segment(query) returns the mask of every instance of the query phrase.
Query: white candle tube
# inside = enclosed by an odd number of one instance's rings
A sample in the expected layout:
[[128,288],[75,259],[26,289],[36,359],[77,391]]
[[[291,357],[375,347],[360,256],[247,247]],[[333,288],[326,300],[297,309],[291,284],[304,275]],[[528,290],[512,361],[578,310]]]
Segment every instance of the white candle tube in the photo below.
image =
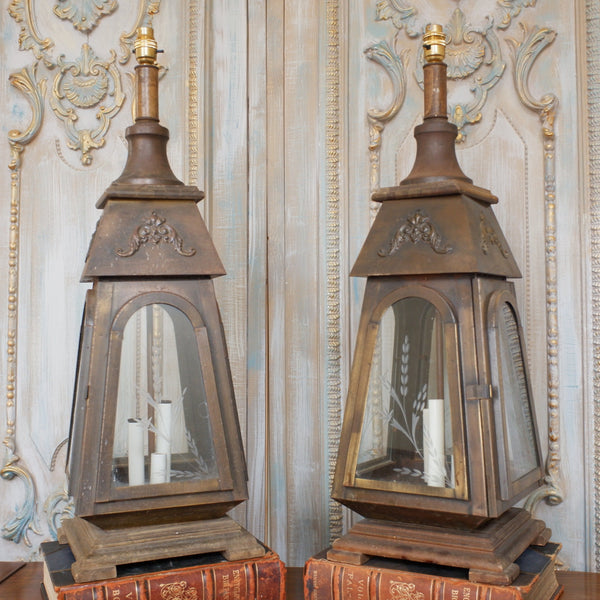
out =
[[424,475],[424,480],[427,485],[430,473],[431,463],[430,435],[429,424],[429,408],[424,408],[422,412],[423,420],[423,446],[424,468],[423,467]]
[[150,473],[150,484],[154,484],[165,483],[167,480],[166,468],[167,462],[167,458],[165,454],[156,452],[151,454]]
[[429,399],[428,404],[429,415],[428,422],[428,439],[425,444],[429,446],[430,453],[429,462],[429,475],[427,479],[428,486],[445,487],[445,422],[444,399]]
[[143,485],[145,481],[144,474],[144,426],[140,419],[128,418],[128,477],[130,486]]
[[169,401],[161,401],[158,408],[156,417],[157,421],[157,431],[155,448],[157,453],[163,453],[166,457],[166,481],[170,481],[171,459],[171,440],[172,418],[172,403]]

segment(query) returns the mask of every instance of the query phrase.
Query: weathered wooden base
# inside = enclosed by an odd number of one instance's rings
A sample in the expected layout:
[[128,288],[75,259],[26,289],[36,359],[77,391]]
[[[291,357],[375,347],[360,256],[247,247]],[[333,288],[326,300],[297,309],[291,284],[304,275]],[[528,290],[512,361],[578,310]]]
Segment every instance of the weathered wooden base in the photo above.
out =
[[512,583],[519,573],[519,568],[514,562],[529,545],[544,545],[550,540],[551,532],[542,521],[534,519],[526,510],[513,508],[497,518],[489,521],[476,529],[459,529],[448,526],[416,524],[369,519],[361,520],[344,536],[335,541],[326,556],[329,560],[360,565],[375,556],[439,564],[469,569],[469,580],[473,582],[506,585]]
[[117,577],[117,565],[121,565],[182,556],[219,552],[228,560],[239,560],[259,557],[265,555],[265,549],[251,534],[230,518],[226,516],[217,519],[113,529],[103,529],[79,517],[63,520],[61,528],[58,533],[59,542],[69,544],[76,559],[71,568],[72,574],[76,582],[84,582]]

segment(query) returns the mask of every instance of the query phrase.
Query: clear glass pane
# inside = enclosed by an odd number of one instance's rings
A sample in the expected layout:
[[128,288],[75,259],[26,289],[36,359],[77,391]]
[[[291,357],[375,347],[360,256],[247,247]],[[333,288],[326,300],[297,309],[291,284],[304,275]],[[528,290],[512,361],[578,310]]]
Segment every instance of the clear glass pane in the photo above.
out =
[[503,427],[505,432],[508,457],[509,478],[513,482],[535,469],[538,465],[537,447],[530,399],[528,390],[524,360],[516,317],[512,306],[508,303],[504,303],[500,308],[498,321],[499,331],[499,344],[501,367],[501,376],[502,404],[504,408],[504,420]]
[[165,304],[152,304],[139,309],[128,321],[123,333],[113,451],[113,485],[118,487],[214,478],[218,475],[207,402],[196,336],[192,324],[181,310]]
[[443,488],[454,488],[454,463],[446,352],[442,319],[436,307],[425,299],[412,297],[397,301],[384,312],[380,325],[371,367],[366,407],[363,423],[356,472],[356,477],[375,481],[396,482],[400,485],[407,484]]

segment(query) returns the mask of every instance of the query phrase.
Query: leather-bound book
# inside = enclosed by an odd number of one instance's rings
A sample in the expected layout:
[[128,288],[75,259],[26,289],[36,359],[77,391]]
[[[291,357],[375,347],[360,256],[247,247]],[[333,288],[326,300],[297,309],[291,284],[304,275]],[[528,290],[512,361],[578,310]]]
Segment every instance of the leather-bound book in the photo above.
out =
[[555,573],[556,556],[560,548],[559,544],[549,543],[545,546],[537,548],[529,547],[516,561],[520,568],[520,574],[511,585],[499,585],[469,582],[467,569],[397,560],[374,558],[361,565],[356,565],[328,560],[326,551],[311,558],[305,565],[304,582],[304,600],[545,600],[557,600],[562,592],[562,587],[557,581]]
[[218,553],[168,559],[118,567],[117,578],[77,584],[72,577],[70,567],[75,559],[68,545],[55,542],[46,542],[41,545],[44,567],[42,593],[50,600],[275,600],[285,600],[285,566],[276,553],[268,550],[263,557],[236,561],[227,561]]

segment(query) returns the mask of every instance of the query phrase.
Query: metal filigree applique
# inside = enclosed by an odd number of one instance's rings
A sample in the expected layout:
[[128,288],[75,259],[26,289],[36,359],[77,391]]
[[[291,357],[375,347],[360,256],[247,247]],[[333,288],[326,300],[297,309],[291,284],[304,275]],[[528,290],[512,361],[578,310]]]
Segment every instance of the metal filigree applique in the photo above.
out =
[[119,257],[129,257],[135,254],[142,245],[149,243],[156,245],[162,242],[167,243],[172,245],[177,253],[183,256],[190,257],[196,253],[196,249],[183,250],[183,240],[171,225],[166,224],[166,219],[160,216],[153,210],[151,216],[140,225],[131,237],[128,250],[116,249],[115,252]]
[[111,14],[117,7],[117,0],[79,0],[76,2],[73,0],[58,0],[53,9],[55,14],[61,19],[70,21],[77,30],[86,33],[92,31],[103,16]]
[[197,590],[193,587],[188,587],[188,583],[183,581],[165,584],[160,584],[160,592],[162,600],[197,600],[198,596]]
[[488,254],[490,250],[490,246],[496,246],[499,250],[504,258],[508,258],[509,252],[500,239],[496,230],[488,223],[483,214],[480,214],[480,221],[481,247],[484,254]]
[[452,252],[452,248],[443,242],[442,238],[428,216],[424,215],[419,209],[413,214],[408,216],[405,223],[398,230],[386,248],[383,248],[378,251],[378,255],[383,257],[392,255],[398,251],[403,243],[408,242],[415,244],[421,242],[428,244],[435,253],[442,254]]

